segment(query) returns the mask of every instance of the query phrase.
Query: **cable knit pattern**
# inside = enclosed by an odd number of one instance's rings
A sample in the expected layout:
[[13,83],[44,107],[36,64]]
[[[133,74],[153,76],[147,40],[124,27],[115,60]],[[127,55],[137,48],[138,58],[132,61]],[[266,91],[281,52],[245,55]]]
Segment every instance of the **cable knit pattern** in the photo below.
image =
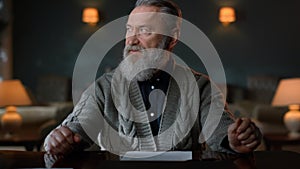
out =
[[[224,98],[219,90],[211,90],[211,86],[214,87],[206,76],[174,64],[173,69],[173,76],[178,76],[182,80],[178,81],[174,78],[171,79],[167,93],[167,97],[161,120],[158,136],[153,137],[141,94],[137,82],[128,82],[120,77],[116,77],[119,83],[115,83],[113,78],[114,72],[105,74],[97,80],[93,90],[91,88],[84,92],[82,97],[72,113],[66,118],[63,124],[70,127],[73,132],[81,134],[85,142],[91,145],[95,140],[95,133],[98,132],[99,144],[105,149],[113,152],[133,150],[159,151],[164,150],[190,150],[197,145],[201,145],[209,150],[233,153],[220,145],[226,137],[228,125],[234,123],[231,114],[224,109]],[[205,123],[210,124],[214,123],[206,123],[211,103],[216,105],[212,112],[221,110],[223,113],[219,124],[211,137],[204,139],[206,135],[199,135]],[[187,75],[189,71],[196,83],[194,84],[189,81]],[[82,129],[88,129],[94,132],[89,131],[84,133]],[[117,98],[113,99],[112,91]],[[105,120],[100,120],[102,115]],[[100,127],[100,129],[92,129],[92,128]],[[195,124],[190,122],[195,120]],[[215,93],[210,92],[215,91]]]

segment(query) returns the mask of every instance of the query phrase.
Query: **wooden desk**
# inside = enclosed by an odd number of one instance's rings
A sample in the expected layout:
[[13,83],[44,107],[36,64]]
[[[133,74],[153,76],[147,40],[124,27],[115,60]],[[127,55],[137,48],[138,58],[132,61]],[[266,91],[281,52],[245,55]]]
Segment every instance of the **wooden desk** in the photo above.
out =
[[264,139],[266,146],[267,150],[281,150],[283,145],[300,145],[300,136],[292,137],[287,134],[264,134]]
[[[233,169],[281,169],[285,168],[294,169],[299,169],[300,154],[294,152],[282,151],[268,151],[254,152],[253,156],[245,157],[231,157],[227,159],[218,160],[219,157],[215,158],[210,157],[208,158],[197,158],[191,161],[177,162],[170,162],[130,161],[119,161],[118,156],[105,152],[77,152],[64,157],[51,156],[42,152],[9,151],[0,151],[0,169],[9,168],[43,168],[47,167],[64,168],[72,168],[77,169],[86,168],[90,169],[99,168],[111,168],[116,169],[123,168],[134,169],[164,169],[168,168],[177,169],[187,169],[185,168],[194,169]],[[48,166],[52,160],[54,162],[52,166]]]
[[25,147],[27,151],[32,151],[36,146],[38,151],[40,150],[41,138],[39,128],[38,126],[21,126],[21,128],[19,129],[14,133],[9,136],[7,135],[6,131],[3,131],[0,127],[0,146],[23,146]]

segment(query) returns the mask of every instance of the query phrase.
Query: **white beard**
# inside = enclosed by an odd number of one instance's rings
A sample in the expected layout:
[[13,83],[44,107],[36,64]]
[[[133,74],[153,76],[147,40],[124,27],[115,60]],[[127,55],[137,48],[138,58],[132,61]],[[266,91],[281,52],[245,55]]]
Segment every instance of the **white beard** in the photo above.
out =
[[[143,49],[142,47],[138,46],[125,46],[123,54],[123,61],[119,64],[119,69],[124,77],[128,80],[130,81],[134,79],[138,80],[139,81],[144,81],[152,78],[155,73],[159,70],[163,68],[168,62],[170,58],[166,51],[163,50],[163,49],[165,45],[165,41],[163,39],[162,43],[159,44],[157,48],[147,49]],[[138,54],[129,54],[128,51],[133,48],[142,52]]]

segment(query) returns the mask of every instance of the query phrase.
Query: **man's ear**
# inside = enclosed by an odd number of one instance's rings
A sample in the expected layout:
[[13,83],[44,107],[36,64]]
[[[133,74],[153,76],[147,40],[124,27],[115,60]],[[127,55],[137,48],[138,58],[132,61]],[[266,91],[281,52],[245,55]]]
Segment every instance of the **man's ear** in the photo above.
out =
[[176,45],[178,41],[179,35],[179,30],[176,28],[172,31],[172,35],[174,36],[170,37],[171,39],[170,38],[169,49],[170,51],[173,50],[173,49]]
[[173,50],[173,49],[177,43],[178,41],[178,39],[172,38],[169,44],[169,49],[170,51]]

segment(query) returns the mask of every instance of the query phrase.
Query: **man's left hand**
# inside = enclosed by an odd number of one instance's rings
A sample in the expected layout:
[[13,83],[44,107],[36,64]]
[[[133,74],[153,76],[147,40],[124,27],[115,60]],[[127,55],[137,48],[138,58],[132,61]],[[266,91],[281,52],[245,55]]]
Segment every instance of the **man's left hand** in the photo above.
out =
[[252,121],[248,118],[239,118],[237,119],[236,119],[235,123],[231,124],[228,129],[228,139],[230,148],[235,151],[239,153],[247,153],[251,152],[256,149],[261,142],[261,134],[259,130]]

